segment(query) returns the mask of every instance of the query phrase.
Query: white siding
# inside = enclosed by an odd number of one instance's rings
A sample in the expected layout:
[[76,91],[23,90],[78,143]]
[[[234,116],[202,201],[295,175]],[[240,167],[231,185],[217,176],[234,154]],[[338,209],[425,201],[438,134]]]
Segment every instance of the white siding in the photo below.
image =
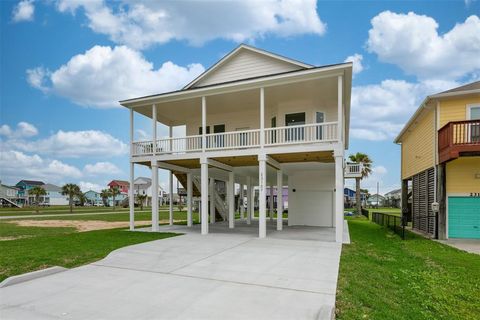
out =
[[288,217],[288,226],[301,225],[331,227],[334,225],[334,216],[333,203],[335,183],[335,175],[333,167],[332,168],[312,171],[298,171],[290,173],[288,178],[289,183],[288,198],[289,202]]
[[266,75],[303,69],[302,67],[248,50],[240,50],[239,52],[226,61],[215,70],[199,81],[192,87],[198,87],[220,83],[242,79],[244,79]]

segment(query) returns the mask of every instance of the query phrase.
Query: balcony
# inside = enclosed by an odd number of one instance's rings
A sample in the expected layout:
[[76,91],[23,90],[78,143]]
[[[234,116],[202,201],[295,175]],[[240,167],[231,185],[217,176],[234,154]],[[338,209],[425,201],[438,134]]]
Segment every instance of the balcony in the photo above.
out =
[[466,121],[458,121],[450,122],[440,129],[438,133],[438,145],[439,159],[440,163],[455,159],[462,155],[473,154],[480,154],[480,120],[468,120]]
[[[262,143],[262,131],[259,129],[209,134],[205,134],[205,148],[203,148],[203,135],[198,135],[160,139],[156,141],[155,155],[194,153],[195,152],[240,149],[248,149],[259,148]],[[330,122],[326,123],[322,123],[283,127],[267,128],[263,129],[263,139],[265,147],[269,147],[295,145],[319,143],[329,143],[338,141],[338,129],[337,122]],[[150,156],[154,154],[154,145],[152,141],[138,141],[132,143],[132,156]]]

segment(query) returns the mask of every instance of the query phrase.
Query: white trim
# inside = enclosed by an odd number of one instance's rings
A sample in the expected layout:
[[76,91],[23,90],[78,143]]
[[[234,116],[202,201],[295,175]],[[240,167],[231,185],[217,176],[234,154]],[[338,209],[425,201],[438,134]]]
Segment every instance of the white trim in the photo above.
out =
[[452,97],[450,96],[464,95],[471,94],[480,93],[480,89],[476,89],[472,90],[456,91],[443,93],[435,94],[427,97],[434,99],[435,98]]
[[226,171],[231,172],[233,171],[233,167],[229,165],[222,163],[213,159],[207,158],[206,163],[207,161],[207,164],[213,167],[215,167]]
[[466,107],[466,120],[472,120],[471,117],[471,109],[476,108],[480,108],[480,103],[475,103],[471,104],[467,104]]
[[269,52],[256,48],[243,44],[239,45],[239,46],[223,57],[200,75],[182,88],[185,90],[190,88],[211,73],[216,70],[221,66],[225,64],[228,60],[242,50],[247,50],[270,57],[279,60],[298,66],[304,68],[312,68],[312,65],[307,64],[285,57]]
[[[242,91],[262,87],[267,87],[324,78],[335,77],[345,74],[343,70],[353,67],[351,63],[344,63],[338,65],[308,69],[291,72],[275,75],[262,77],[255,79],[240,80],[235,82],[223,83],[207,87],[202,87],[189,90],[183,90],[126,100],[118,102],[123,106],[133,108],[146,105],[150,101],[154,100],[157,104],[162,103],[201,97],[203,96]],[[334,72],[326,75],[321,73]]]

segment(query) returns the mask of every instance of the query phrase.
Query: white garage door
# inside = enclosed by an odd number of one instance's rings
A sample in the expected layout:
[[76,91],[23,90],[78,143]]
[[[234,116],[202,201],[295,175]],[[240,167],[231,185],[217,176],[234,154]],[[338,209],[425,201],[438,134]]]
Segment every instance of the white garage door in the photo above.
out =
[[297,225],[318,226],[333,227],[333,193],[330,191],[297,190],[292,196],[289,196],[290,200],[289,217],[289,225]]

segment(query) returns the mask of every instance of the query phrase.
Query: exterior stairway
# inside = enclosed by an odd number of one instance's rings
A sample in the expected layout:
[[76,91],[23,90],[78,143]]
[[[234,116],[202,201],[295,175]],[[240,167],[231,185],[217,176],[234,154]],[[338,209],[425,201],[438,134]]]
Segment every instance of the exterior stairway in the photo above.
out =
[[[228,217],[228,210],[224,198],[225,193],[221,189],[218,185],[219,182],[216,181],[215,184],[213,195],[209,195],[214,197],[216,216],[216,220],[222,220],[226,221]],[[201,197],[201,184],[199,178],[193,175],[192,180],[192,197]],[[186,189],[187,183],[187,175],[184,173],[180,173],[176,172],[174,174],[183,187]]]

